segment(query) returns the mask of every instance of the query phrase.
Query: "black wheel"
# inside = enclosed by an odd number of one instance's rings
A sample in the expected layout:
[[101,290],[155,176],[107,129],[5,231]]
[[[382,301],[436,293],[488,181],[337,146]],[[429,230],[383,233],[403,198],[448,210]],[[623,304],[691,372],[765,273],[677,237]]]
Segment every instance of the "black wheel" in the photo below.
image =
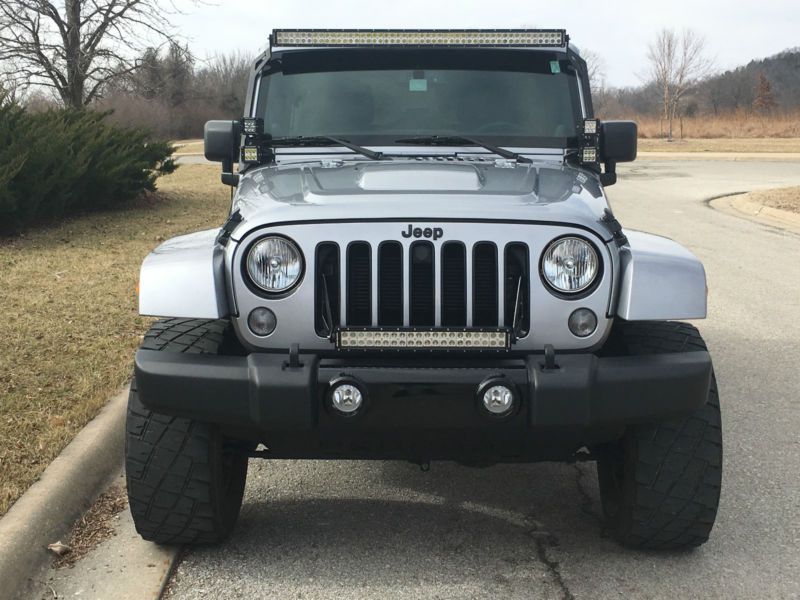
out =
[[[707,404],[688,417],[629,428],[620,443],[602,449],[598,463],[598,474],[603,511],[609,531],[623,546],[642,549],[679,549],[695,547],[707,541],[715,521],[720,497],[722,470],[722,445],[720,408],[716,382],[712,375]],[[615,333],[613,343],[629,355],[639,355],[706,350],[706,345],[695,327],[684,323],[656,322],[652,323],[623,323]]]
[[[190,419],[173,417],[151,411],[144,407],[139,398],[135,379],[131,385],[127,415],[125,455],[127,487],[130,508],[137,531],[144,539],[163,544],[213,544],[224,540],[233,529],[241,507],[247,471],[247,455],[242,446],[224,438],[214,425]],[[170,352],[197,353],[219,353],[226,338],[229,323],[222,321],[169,319],[156,322],[145,337],[141,348]]]

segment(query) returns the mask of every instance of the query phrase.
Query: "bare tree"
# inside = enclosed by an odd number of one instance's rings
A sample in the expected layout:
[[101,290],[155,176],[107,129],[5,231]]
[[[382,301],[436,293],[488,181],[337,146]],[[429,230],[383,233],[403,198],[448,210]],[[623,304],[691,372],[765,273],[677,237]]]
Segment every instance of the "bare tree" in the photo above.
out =
[[12,101],[16,99],[17,95],[17,87],[14,79],[0,70],[0,107],[4,101]]
[[594,108],[596,113],[602,112],[608,100],[608,96],[606,86],[606,65],[605,61],[601,55],[591,50],[585,49],[581,49],[581,56],[587,64],[587,72],[590,83]]
[[582,49],[580,54],[587,64],[588,75],[592,90],[601,89],[605,87],[606,79],[606,62],[600,54],[594,51],[587,49]]
[[199,98],[213,101],[218,105],[218,109],[232,118],[243,114],[248,83],[250,75],[253,69],[254,58],[251,54],[238,52],[227,54],[217,54],[206,62],[205,66],[198,71],[196,78],[197,94]]
[[163,39],[169,36],[172,29],[169,18],[175,12],[170,2],[162,0],[65,0],[61,3],[54,0],[1,0],[0,5],[0,60],[6,64],[9,72],[19,84],[50,87],[66,107],[82,108],[100,96],[104,87],[111,81],[132,71],[136,66],[134,58],[146,45],[139,41],[148,35]]
[[687,29],[680,33],[670,29],[662,29],[648,47],[648,58],[650,62],[649,80],[659,89],[660,95],[662,118],[668,122],[668,139],[673,140],[673,121],[678,115],[682,101],[698,82],[711,74],[713,67],[713,60],[707,56],[705,38],[693,30]]

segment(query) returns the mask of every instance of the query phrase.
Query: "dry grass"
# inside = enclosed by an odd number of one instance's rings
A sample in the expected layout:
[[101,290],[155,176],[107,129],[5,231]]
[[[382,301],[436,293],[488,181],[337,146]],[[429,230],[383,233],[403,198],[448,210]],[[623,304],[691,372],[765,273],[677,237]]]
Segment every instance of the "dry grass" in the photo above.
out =
[[127,507],[127,498],[124,486],[120,484],[115,484],[98,498],[93,505],[74,525],[67,545],[70,550],[55,561],[56,568],[72,567],[79,560],[88,554],[103,542],[116,534],[114,521],[114,517]]
[[800,153],[800,138],[718,138],[716,139],[686,139],[669,142],[663,139],[639,139],[638,148],[640,152],[685,152],[744,153]]
[[161,193],[124,211],[86,216],[55,227],[30,232],[24,236],[0,240],[0,515],[4,514],[68,442],[98,412],[110,395],[129,380],[132,356],[149,321],[137,315],[135,288],[142,259],[159,241],[172,236],[222,224],[228,207],[228,189],[219,184],[217,166],[184,166],[160,183]]
[[[782,113],[769,116],[742,112],[730,113],[716,116],[708,115],[673,121],[673,137],[678,138],[701,139],[730,138],[736,139],[747,138],[800,138],[800,111],[788,113]],[[664,138],[669,124],[656,117],[637,116],[632,118],[638,122],[640,138]]]
[[788,187],[775,189],[751,192],[747,199],[765,206],[778,209],[800,214],[800,187]]
[[183,141],[174,142],[177,148],[176,153],[178,155],[189,155],[187,154],[202,155],[204,152],[204,142],[201,140],[185,140]]

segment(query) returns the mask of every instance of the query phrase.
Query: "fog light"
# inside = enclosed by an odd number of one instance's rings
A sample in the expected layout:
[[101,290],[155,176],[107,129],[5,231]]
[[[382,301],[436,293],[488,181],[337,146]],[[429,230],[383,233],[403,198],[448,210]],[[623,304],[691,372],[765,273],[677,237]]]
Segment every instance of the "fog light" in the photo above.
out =
[[358,411],[363,404],[363,395],[360,389],[355,385],[348,383],[343,383],[334,387],[331,396],[331,403],[334,408],[340,412],[347,415],[351,415]]
[[579,308],[572,313],[568,320],[568,326],[573,335],[582,338],[592,335],[597,330],[598,321],[594,312],[586,308]]
[[513,409],[514,401],[514,395],[511,389],[503,385],[493,385],[483,392],[482,400],[484,406],[487,411],[496,416],[501,416],[509,413]]
[[260,307],[253,310],[248,317],[248,326],[253,334],[260,337],[266,337],[273,333],[277,324],[277,320],[275,314],[268,308]]

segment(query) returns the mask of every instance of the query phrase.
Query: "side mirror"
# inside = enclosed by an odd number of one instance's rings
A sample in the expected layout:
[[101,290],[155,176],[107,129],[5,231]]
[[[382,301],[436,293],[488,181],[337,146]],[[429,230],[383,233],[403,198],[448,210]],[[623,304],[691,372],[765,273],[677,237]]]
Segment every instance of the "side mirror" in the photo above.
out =
[[233,174],[233,165],[238,159],[241,136],[239,121],[210,121],[205,124],[204,135],[204,152],[206,160],[222,163],[222,183],[234,186],[238,184],[238,176]]
[[632,121],[600,121],[601,135],[601,143],[600,154],[603,161],[624,162],[630,162],[635,160],[637,155],[638,129],[636,123]]
[[617,182],[616,166],[617,162],[630,162],[635,160],[637,156],[638,134],[638,128],[636,123],[632,121],[600,121],[600,157],[605,167],[605,172],[600,175],[601,183],[605,186],[613,185]]

